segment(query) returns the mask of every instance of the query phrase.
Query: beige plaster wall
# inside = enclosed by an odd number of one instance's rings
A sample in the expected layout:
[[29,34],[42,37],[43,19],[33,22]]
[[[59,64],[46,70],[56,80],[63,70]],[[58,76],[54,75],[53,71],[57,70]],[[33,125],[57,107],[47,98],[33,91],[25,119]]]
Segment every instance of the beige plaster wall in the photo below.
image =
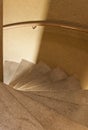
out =
[[[88,35],[83,33],[80,33],[72,31],[64,31],[59,29],[53,30],[55,29],[48,29],[39,27],[34,30],[32,28],[28,27],[21,27],[23,28],[19,28],[4,30],[4,60],[9,60],[20,61],[21,58],[23,58],[33,61],[31,62],[35,62],[39,60],[43,60],[45,61],[52,66],[61,66],[67,72],[70,74],[74,74],[76,77],[80,79],[82,83],[82,87],[88,88],[88,78],[87,74],[88,68],[88,61],[87,63],[88,55]],[[4,24],[9,23],[22,21],[31,20],[64,20],[88,25],[88,0],[35,0],[16,0],[18,1],[10,0],[4,0],[3,8],[4,14],[4,18],[3,22]]]
[[[23,58],[31,60],[32,62],[36,62],[37,54],[39,50],[40,43],[43,30],[43,28],[38,29],[34,30],[33,31],[32,27],[21,27],[23,28],[18,28],[14,29],[4,30],[4,37],[3,35],[4,41],[4,59],[19,61],[20,61],[21,58]],[[15,22],[30,20],[37,20],[46,19],[46,14],[47,16],[48,10],[49,0],[16,0],[18,1],[10,0],[4,0],[3,3],[3,24],[5,24]],[[25,52],[26,50],[26,54]]]
[[88,26],[88,0],[3,0],[3,7],[4,15],[4,24],[7,23],[22,21],[29,20],[46,20],[44,19],[64,20],[76,22],[83,24],[87,24]]

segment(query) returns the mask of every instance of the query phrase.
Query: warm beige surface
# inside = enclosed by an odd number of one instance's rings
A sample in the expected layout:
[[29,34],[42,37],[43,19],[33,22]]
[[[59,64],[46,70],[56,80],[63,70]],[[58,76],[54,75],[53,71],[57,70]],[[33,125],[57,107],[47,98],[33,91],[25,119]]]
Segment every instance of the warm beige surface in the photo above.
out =
[[[54,83],[55,85],[55,83],[60,81],[63,80],[67,79],[68,77],[66,73],[62,70],[58,68],[57,68],[53,70],[52,69],[48,72],[44,73],[46,74],[41,74],[41,72],[39,76],[35,76],[37,77],[35,78],[32,76],[32,77],[30,76],[33,75],[33,72],[30,74],[29,75],[31,78],[28,80],[29,81],[24,84],[21,84],[21,86],[19,86],[19,81],[18,84],[16,84],[15,88],[19,90],[26,91],[40,91],[38,90],[43,91],[44,90],[48,91],[52,90],[50,91],[58,89],[56,86],[56,89]],[[38,69],[37,72],[38,74]],[[52,86],[54,87],[51,87]]]
[[[27,61],[23,59],[22,60],[21,62],[20,62],[18,67],[17,68],[15,73],[14,73],[12,78],[9,83],[12,85],[16,85],[14,84],[19,83],[17,82],[21,79],[19,78],[23,78],[23,77],[26,73],[30,71],[30,70],[34,64],[31,62]],[[10,65],[10,62],[9,63]],[[12,72],[13,74],[13,71]]]
[[[56,110],[58,108],[57,106],[59,101],[53,101],[53,99],[49,100],[48,98],[46,103],[46,98],[42,99],[42,96],[39,100],[37,96],[32,95],[32,93],[26,94],[27,93],[18,92],[6,86],[1,83],[0,84],[0,128],[3,130],[10,130],[14,129],[15,130],[24,129],[29,130],[30,127],[30,130],[54,130],[52,129],[59,130],[68,130],[66,129],[75,130],[88,130],[88,127],[87,127],[80,122],[81,118],[77,121],[76,122],[63,115],[57,111],[53,108],[55,106]],[[51,101],[52,102],[52,108],[51,106]],[[82,117],[81,113],[80,116]],[[85,112],[84,109],[83,111]],[[36,99],[34,98],[36,97]],[[45,104],[44,102],[45,100]],[[48,102],[48,106],[47,104]],[[69,105],[71,105],[70,103]],[[71,107],[70,109],[72,109]],[[60,111],[60,108],[59,109]],[[78,112],[78,109],[77,110]],[[70,110],[69,111],[70,113]],[[76,114],[77,116],[77,113]],[[84,123],[84,120],[83,121]]]
[[[17,61],[19,62],[21,58],[24,58],[33,62],[34,63],[38,60],[43,60],[47,63],[52,66],[60,66],[69,74],[74,74],[81,82],[81,86],[84,88],[88,89],[88,60],[88,35],[84,33],[81,33],[73,31],[69,31],[61,30],[60,28],[56,29],[54,29],[38,27],[34,30],[30,27],[21,27],[23,28],[19,28],[4,30],[4,60],[12,60]],[[30,0],[26,0],[21,1],[21,0],[16,1],[12,0],[4,0],[3,11],[4,9],[4,24],[9,23],[22,21],[31,20],[65,20],[70,21],[75,23],[75,22],[88,25],[88,9],[87,4],[88,6],[88,1],[86,0],[73,0],[75,1],[65,0],[53,0],[38,0],[30,2]]]
[[[61,68],[58,68],[52,69],[48,66],[45,63],[41,62],[37,64],[32,67],[30,67],[31,63],[25,60],[22,60],[22,61],[19,65],[17,70],[15,74],[13,69],[11,72],[13,72],[13,78],[9,87],[4,84],[0,83],[0,127],[2,130],[6,130],[10,129],[19,130],[19,128],[23,129],[38,130],[54,130],[52,129],[59,130],[68,130],[68,129],[72,130],[76,129],[77,130],[87,130],[88,128],[88,91],[86,91],[82,90],[79,81],[72,76],[67,75]],[[9,62],[5,62],[5,64],[12,64],[12,61],[7,61]],[[14,81],[16,81],[15,84],[14,83],[13,85]],[[8,81],[8,76],[7,79]],[[14,87],[15,89],[12,88]],[[19,91],[16,90],[21,90]]]
[[[34,94],[29,94],[29,98],[30,97],[34,100],[39,102],[45,105],[54,110],[58,113],[64,116],[65,117],[69,118],[67,119],[71,119],[71,120],[83,125],[88,127],[88,105],[80,105],[73,103],[69,102],[71,103],[66,102],[63,98],[63,100],[56,100],[54,99],[53,101],[53,98],[49,98],[41,96],[33,95]],[[26,94],[25,95],[26,97]],[[59,98],[59,95],[58,96]]]
[[4,80],[3,79],[3,74],[2,70],[3,72],[3,66],[2,68],[3,64],[3,61],[2,56],[3,58],[2,49],[2,0],[0,0],[0,81]]
[[4,16],[4,24],[7,23],[22,21],[31,20],[44,20],[49,19],[58,20],[65,20],[69,21],[78,22],[82,24],[88,24],[88,5],[88,1],[86,0],[73,0],[75,1],[67,0],[69,1],[65,0],[47,0],[29,0],[16,0],[18,1],[10,0],[3,0],[4,6],[3,4]]
[[[79,81],[72,76],[69,77],[61,68],[56,68],[52,70],[52,68],[48,73],[42,74],[38,74],[40,70],[40,66],[38,70],[38,66],[35,74],[35,71],[32,71],[32,77],[30,78],[28,80],[28,77],[30,77],[30,73],[26,75],[27,80],[26,81],[27,83],[23,85],[23,81],[21,79],[26,72],[29,72],[27,71],[23,71],[26,70],[33,69],[31,68],[30,67],[31,63],[25,60],[22,60],[20,64],[10,61],[5,61],[4,66],[4,81],[10,82],[10,86],[12,87],[13,83],[16,77],[16,79],[17,79],[15,83],[15,88],[20,90],[23,91],[29,91],[36,95],[36,94],[44,97],[52,98],[58,100],[63,100],[67,102],[75,103],[81,105],[85,104],[84,105],[88,104],[88,92],[86,91],[81,90],[80,84]],[[33,74],[35,75],[37,73],[37,74],[41,76],[33,76]],[[39,88],[41,92],[39,92],[37,87],[39,87]],[[47,91],[41,91],[45,89],[44,88],[49,91]],[[54,90],[54,88],[58,90],[60,91],[54,91]],[[35,65],[33,68],[35,68],[37,66]],[[42,66],[44,68],[44,65],[43,63]],[[45,70],[43,68],[44,72]],[[12,76],[13,78],[13,79],[11,78]],[[53,91],[51,91],[49,90],[53,90]],[[17,72],[16,70],[17,67]],[[15,73],[13,72],[16,71]],[[37,90],[36,92],[34,91]],[[47,70],[47,67],[46,68]],[[20,86],[21,85],[23,86]],[[80,91],[77,91],[78,90]]]
[[32,79],[36,79],[36,76],[39,80],[41,77],[41,76],[45,74],[51,70],[49,67],[50,66],[48,66],[44,63],[41,62],[39,63],[36,65],[35,65],[25,73],[24,74],[24,75],[19,78],[18,82],[15,83],[15,85],[13,81],[12,83],[10,84],[14,86],[14,88],[22,87],[21,86],[26,84],[28,82],[34,80]]
[[39,76],[37,79],[33,80],[30,81],[29,79],[30,82],[23,84],[20,83],[20,85],[18,81],[18,83],[14,88],[18,90],[25,91],[58,91],[58,89],[64,89],[62,90],[66,89],[69,90],[67,89],[74,91],[75,90],[76,91],[81,89],[81,87],[78,81],[76,80],[72,77],[67,78],[65,79],[59,80],[55,82],[53,82],[52,78],[51,80],[49,76],[45,78],[45,77],[41,75],[40,79]]
[[6,29],[4,29],[3,34],[3,56],[4,60],[11,60],[16,62],[20,62],[21,59],[25,59],[30,61],[34,63],[36,62],[37,57],[40,45],[40,43],[43,31],[43,28],[40,27],[35,30],[32,29],[32,27],[27,28],[29,27],[24,28],[26,27],[22,27],[22,28]]
[[29,111],[29,110],[26,109],[25,106],[24,106],[18,101],[17,100],[13,95],[13,94],[8,91],[5,85],[1,84],[0,85],[0,129],[5,130],[14,130],[12,129],[16,130],[23,129],[30,130],[28,129],[33,130],[43,130],[42,126],[40,124],[35,118],[36,117],[33,117]]
[[63,101],[64,99],[65,102],[77,104],[82,105],[88,105],[88,91],[87,90],[85,91],[86,90],[73,91],[69,89],[63,88],[65,89],[61,88],[63,89],[59,88],[61,89],[58,88],[59,91],[33,91],[26,92],[27,95],[29,92],[31,92],[29,93],[40,97],[44,97],[50,99],[56,100],[61,101],[59,100]]

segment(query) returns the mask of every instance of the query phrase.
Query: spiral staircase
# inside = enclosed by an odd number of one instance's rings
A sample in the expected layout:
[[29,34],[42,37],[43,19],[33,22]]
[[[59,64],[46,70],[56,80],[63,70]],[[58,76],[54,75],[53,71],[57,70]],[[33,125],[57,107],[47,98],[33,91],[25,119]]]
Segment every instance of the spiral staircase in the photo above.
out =
[[4,66],[4,83],[0,83],[0,129],[3,130],[55,130],[84,130],[88,130],[88,91],[86,90],[82,90],[79,80],[75,79],[73,75],[69,75],[65,72],[59,67],[53,69],[51,68],[43,62],[39,62],[38,64],[34,64],[28,61],[24,60],[23,59],[20,63],[16,63],[11,61],[5,61]]

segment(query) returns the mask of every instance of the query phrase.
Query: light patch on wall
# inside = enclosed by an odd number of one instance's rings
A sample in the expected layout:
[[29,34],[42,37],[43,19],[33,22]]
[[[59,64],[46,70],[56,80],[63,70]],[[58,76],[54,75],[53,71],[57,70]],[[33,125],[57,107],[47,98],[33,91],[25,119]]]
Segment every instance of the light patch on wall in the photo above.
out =
[[2,36],[4,36],[3,40],[4,38],[3,43],[4,41],[4,45],[3,49],[4,47],[3,53],[4,51],[4,60],[11,60],[19,62],[22,58],[29,60],[33,62],[36,62],[38,51],[39,51],[40,43],[43,31],[43,27],[38,27],[35,29],[34,29],[31,27],[23,27],[21,28],[17,28],[5,30],[3,31],[4,35]]

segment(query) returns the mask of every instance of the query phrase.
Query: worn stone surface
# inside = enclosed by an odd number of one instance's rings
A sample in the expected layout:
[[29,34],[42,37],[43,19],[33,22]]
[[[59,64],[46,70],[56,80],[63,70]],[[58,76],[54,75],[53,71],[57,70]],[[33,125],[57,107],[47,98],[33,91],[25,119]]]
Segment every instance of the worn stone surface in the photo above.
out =
[[2,84],[0,84],[0,126],[2,130],[13,130],[11,129],[17,130],[21,129],[32,130],[54,130],[52,129],[59,130],[88,130],[88,127],[87,127],[83,125],[78,123],[71,120],[59,113],[55,110],[37,100],[35,100],[32,98],[28,96],[26,96],[21,92],[17,92],[19,91],[13,90],[13,89]]
[[[46,89],[47,90],[51,90],[49,89],[53,87],[50,86],[54,85],[54,83],[59,81],[62,80],[66,79],[68,77],[66,73],[61,69],[60,68],[56,68],[52,70],[43,75],[41,73],[41,76],[36,76],[36,77],[34,80],[33,78],[28,80],[28,82],[23,85],[20,85],[22,86],[17,88],[17,89],[25,91],[38,90],[39,87],[40,89],[41,90]],[[31,74],[32,76],[32,73]]]
[[24,106],[18,101],[16,97],[14,97],[14,95],[9,92],[5,86],[6,85],[0,84],[0,129],[3,130],[18,130],[23,129],[30,130],[28,129],[33,130],[43,130],[43,128],[39,121],[35,119],[35,117],[30,114],[32,113],[28,112],[28,110],[24,107],[26,106]]
[[19,63],[11,61],[6,61],[5,60],[3,69],[4,71],[4,78],[3,79],[5,84],[9,84],[13,77],[18,67]]
[[25,73],[23,77],[20,78],[18,82],[14,85],[14,88],[18,88],[22,86],[23,85],[24,85],[28,82],[34,79],[36,79],[37,76],[40,80],[40,77],[45,74],[51,70],[49,67],[49,65],[48,67],[45,63],[41,62],[39,63],[38,64],[33,66],[31,70],[27,71],[27,73]]
[[[42,104],[48,107],[53,110],[54,110],[58,113],[64,116],[64,117],[68,117],[67,118],[72,120],[73,121],[86,126],[88,127],[88,104],[79,104],[66,101],[65,98],[61,100],[62,99],[56,99],[52,97],[51,98],[47,97],[48,96],[37,95],[35,94],[36,92],[35,93],[31,92],[19,92],[24,95],[24,99],[22,100],[27,100],[28,102],[28,98],[30,98],[35,101],[37,101],[37,102]],[[57,92],[58,93],[57,97],[59,97],[59,93]],[[8,90],[12,92],[14,91],[10,90]],[[19,96],[19,100],[23,101],[20,99],[20,98]],[[50,95],[52,96],[52,94]],[[88,95],[88,92],[87,93]]]
[[26,60],[22,59],[22,60],[19,65],[15,73],[14,75],[13,73],[13,77],[11,81],[10,82],[11,87],[12,86],[16,84],[16,82],[17,84],[20,79],[21,78],[29,71],[30,71],[30,70],[33,65],[34,64]]
[[[46,97],[50,99],[60,100],[64,100],[66,102],[73,103],[81,105],[88,105],[88,91],[86,90],[79,90],[75,91],[66,89],[58,89],[58,91],[30,91],[30,95],[32,92],[32,94],[42,97]],[[29,91],[26,91],[26,94],[29,94]]]
[[[58,78],[58,81],[52,81],[54,80],[49,77],[51,76],[47,74],[45,75],[41,75],[41,77],[36,77],[36,79],[34,80],[29,80],[29,82],[25,83],[26,84],[19,86],[21,87],[15,88],[22,91],[57,91],[61,89],[67,90],[71,90],[75,91],[81,89],[80,82],[73,77],[74,76],[65,77],[65,79],[62,78],[62,81],[60,77],[60,81]],[[56,78],[57,80],[57,77]]]
[[68,76],[64,71],[59,68],[53,70],[47,66],[47,65],[41,62],[35,65],[27,61],[23,60],[22,61],[18,67],[16,73],[14,73],[10,86],[7,86],[1,83],[0,84],[0,128],[3,130],[10,130],[14,129],[15,130],[24,129],[28,130],[30,127],[30,130],[75,130],[87,130],[88,128],[88,91],[85,91],[81,89],[80,82],[72,76]]

